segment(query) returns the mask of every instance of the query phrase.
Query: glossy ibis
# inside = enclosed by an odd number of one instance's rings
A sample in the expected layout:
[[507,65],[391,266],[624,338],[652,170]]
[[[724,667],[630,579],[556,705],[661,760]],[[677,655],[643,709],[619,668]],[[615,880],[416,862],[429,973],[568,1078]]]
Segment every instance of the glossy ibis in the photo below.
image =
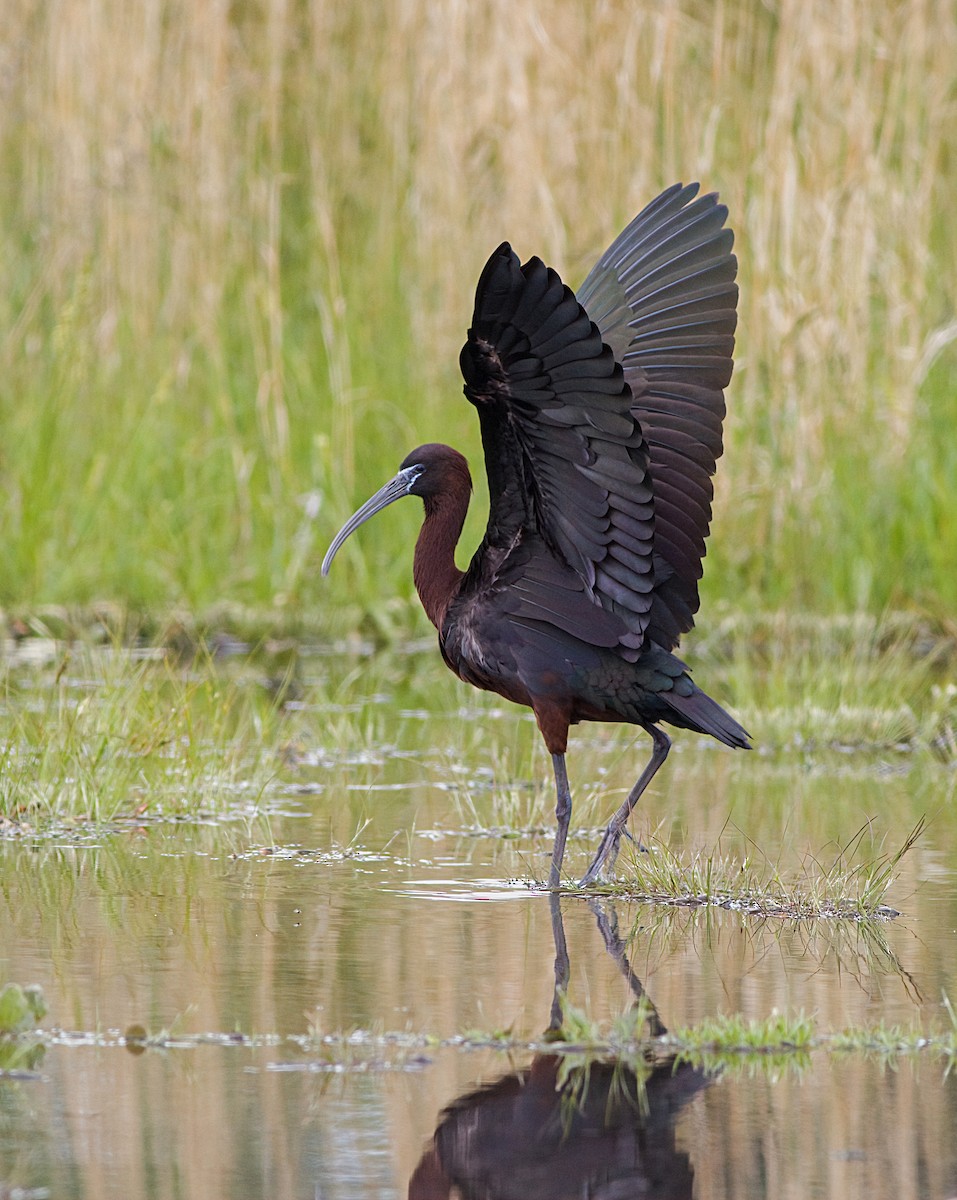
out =
[[[537,1052],[526,1068],[501,1075],[455,1098],[440,1115],[438,1125],[409,1182],[408,1200],[433,1200],[472,1197],[488,1200],[553,1200],[557,1197],[654,1197],[658,1200],[692,1200],[695,1158],[676,1138],[677,1116],[719,1077],[713,1068],[708,1071],[657,1050],[652,1063],[628,1056],[603,1058],[591,1053],[577,1063],[561,1052]],[[614,910],[605,911],[594,897],[590,901],[607,949],[634,993],[631,1021],[657,1040],[669,1033],[628,959]],[[563,1042],[563,1001],[571,971],[557,891],[550,895],[556,955],[552,1015],[545,1041]]]
[[673,185],[643,210],[603,254],[576,295],[537,257],[522,265],[507,242],[494,251],[479,279],[471,328],[460,356],[466,396],[478,409],[490,494],[490,514],[484,539],[463,573],[453,559],[472,491],[468,464],[459,452],[443,444],[424,444],[405,457],[397,474],[347,521],[324,556],[323,575],[346,537],[378,511],[406,494],[424,500],[424,520],[414,552],[413,580],[448,666],[463,680],[531,708],[552,758],[557,790],[557,828],[548,886],[558,887],[572,805],[564,758],[569,726],[584,720],[628,722],[645,729],[654,741],[650,761],[607,827],[583,885],[613,866],[628,816],[672,745],[660,722],[705,733],[732,747],[749,748],[746,730],[695,684],[672,650],[693,624],[713,494],[711,478],[722,449],[723,391],[731,376],[737,301],[736,266],[726,208],[693,185]]

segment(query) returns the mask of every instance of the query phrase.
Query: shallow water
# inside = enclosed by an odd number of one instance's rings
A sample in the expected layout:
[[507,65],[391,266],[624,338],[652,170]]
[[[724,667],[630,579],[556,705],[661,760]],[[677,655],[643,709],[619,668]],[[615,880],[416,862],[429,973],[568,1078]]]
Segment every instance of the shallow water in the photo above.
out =
[[[677,1029],[723,1012],[761,1020],[776,1010],[810,1015],[821,1032],[884,1024],[935,1031],[947,1024],[943,995],[957,998],[957,895],[952,768],[882,752],[732,754],[682,735],[635,831],[659,825],[669,844],[762,855],[788,869],[810,850],[824,861],[868,819],[878,835],[899,846],[922,813],[932,822],[901,865],[887,901],[902,912],[891,922],[787,921],[726,911],[563,896],[558,924],[549,895],[529,885],[546,874],[549,850],[547,764],[524,717],[450,687],[428,660],[419,668],[395,667],[391,687],[315,699],[308,676],[290,713],[289,744],[257,813],[238,808],[227,820],[153,822],[0,841],[0,982],[40,983],[49,1006],[39,1043],[0,1043],[0,1148],[0,1195],[28,1197],[341,1197],[444,1196],[957,1197],[957,1075],[932,1051],[894,1057],[816,1050],[704,1071],[690,1064],[556,1060],[541,1038],[553,1014],[557,931],[567,942],[569,1003],[605,1028],[629,1012],[642,988],[664,1028]],[[597,824],[644,761],[646,746],[613,730],[585,730],[569,752],[586,825]],[[595,834],[589,827],[569,843],[570,873],[587,865]],[[344,708],[375,717],[351,743],[336,722]],[[505,1033],[522,1045],[497,1050],[489,1042]]]

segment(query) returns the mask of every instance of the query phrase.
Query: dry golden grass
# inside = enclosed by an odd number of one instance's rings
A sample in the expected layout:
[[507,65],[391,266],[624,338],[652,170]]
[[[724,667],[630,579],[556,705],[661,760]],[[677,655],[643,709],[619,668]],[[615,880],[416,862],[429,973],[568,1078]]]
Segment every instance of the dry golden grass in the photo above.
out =
[[[742,291],[738,368],[730,397],[730,454],[719,475],[720,571],[729,588],[782,601],[870,605],[946,591],[946,575],[930,550],[908,589],[904,548],[885,578],[869,561],[894,536],[893,510],[922,430],[951,419],[953,389],[926,385],[935,360],[957,336],[957,239],[949,213],[957,158],[957,7],[952,0],[868,3],[863,0],[752,0],[568,3],[557,0],[406,0],[402,3],[265,0],[244,5],[67,1],[52,8],[9,0],[0,81],[0,226],[7,249],[0,263],[0,360],[7,378],[3,441],[20,436],[39,405],[23,388],[55,393],[58,422],[146,407],[167,454],[215,455],[228,513],[198,512],[190,495],[181,553],[211,563],[209,573],[167,570],[139,585],[145,597],[203,599],[212,586],[265,598],[284,584],[298,512],[281,524],[301,491],[344,489],[323,519],[330,530],[358,493],[391,467],[400,445],[442,436],[479,452],[469,406],[457,402],[456,358],[478,268],[501,237],[556,264],[574,285],[621,225],[666,183],[697,178],[726,199],[738,238]],[[927,468],[927,503],[907,521],[917,543],[941,537],[951,459]],[[853,519],[888,522],[880,538],[853,537],[828,588],[805,578]],[[4,594],[51,598],[71,585],[52,566],[9,566]],[[105,469],[91,447],[71,443],[76,488],[98,488]],[[34,528],[14,504],[11,536],[50,540],[54,560],[66,533]],[[236,572],[236,545],[270,567]],[[59,348],[70,368],[37,379]],[[17,464],[2,462],[13,495],[22,485]],[[156,503],[181,501],[156,480]],[[199,422],[195,445],[180,431]]]

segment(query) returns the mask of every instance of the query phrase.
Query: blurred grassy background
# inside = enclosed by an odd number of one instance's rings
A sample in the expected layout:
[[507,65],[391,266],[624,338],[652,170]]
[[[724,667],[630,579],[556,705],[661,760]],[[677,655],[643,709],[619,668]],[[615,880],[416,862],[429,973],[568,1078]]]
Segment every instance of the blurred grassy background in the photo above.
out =
[[739,347],[705,583],[706,607],[957,613],[957,272],[957,5],[951,0],[723,0],[601,0],[402,0],[241,0],[233,5],[162,0],[65,0],[56,6],[6,0],[0,71],[0,603],[12,610],[108,598],[144,610],[179,604],[198,612],[221,600],[265,609],[314,612],[331,632],[389,598],[401,626],[412,622],[410,552],[420,506],[400,504],[342,552],[331,581],[319,583],[318,559],[339,522],[421,441],[448,440],[470,455],[479,498],[466,530],[464,561],[484,528],[480,443],[474,413],[462,397],[457,361],[481,264],[500,239],[554,264],[574,287],[620,227],[667,183],[698,178],[726,200],[737,237],[742,291]]

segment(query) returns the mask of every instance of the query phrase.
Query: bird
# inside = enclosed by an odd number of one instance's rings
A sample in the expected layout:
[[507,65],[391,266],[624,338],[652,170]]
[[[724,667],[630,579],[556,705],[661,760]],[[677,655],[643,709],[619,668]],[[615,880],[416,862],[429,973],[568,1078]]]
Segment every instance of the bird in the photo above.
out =
[[479,277],[472,320],[460,357],[465,395],[478,412],[489,490],[489,517],[484,537],[464,572],[454,562],[473,487],[467,459],[453,447],[426,443],[407,455],[394,476],[347,520],[331,543],[320,568],[324,576],[345,539],[375,514],[404,496],[420,497],[425,513],[413,555],[413,582],[448,666],[461,680],[531,709],[552,761],[556,794],[556,831],[546,887],[559,890],[572,806],[566,761],[569,727],[583,721],[631,723],[652,737],[651,759],[607,825],[581,888],[611,877],[630,813],[668,755],[672,741],[660,723],[708,735],[733,748],[750,749],[749,733],[693,681],[688,667],[673,653],[699,608],[698,584],[712,515],[713,475],[723,448],[724,393],[732,374],[738,288],[728,211],[715,192],[699,196],[698,183],[676,183],[646,206],[603,253],[576,293],[536,256],[523,263],[507,241],[492,253]]

